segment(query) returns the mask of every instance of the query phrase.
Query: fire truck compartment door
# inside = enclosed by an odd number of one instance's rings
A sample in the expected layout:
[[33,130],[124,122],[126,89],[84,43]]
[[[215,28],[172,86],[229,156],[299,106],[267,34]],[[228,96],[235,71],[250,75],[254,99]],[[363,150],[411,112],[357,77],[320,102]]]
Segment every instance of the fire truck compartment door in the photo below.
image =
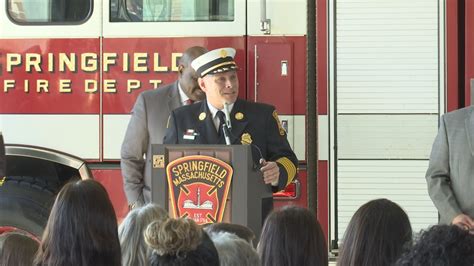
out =
[[255,86],[255,101],[271,104],[275,106],[279,114],[293,114],[293,65],[292,43],[266,43],[264,44],[256,44],[255,47]]
[[288,141],[297,154],[298,158],[304,158],[304,141],[295,142],[295,130],[297,121],[299,117],[294,115],[293,101],[294,95],[293,66],[294,62],[293,57],[293,47],[292,43],[259,43],[254,46],[255,58],[254,89],[255,101],[274,105],[279,115],[280,120],[283,127],[286,131],[288,135]]

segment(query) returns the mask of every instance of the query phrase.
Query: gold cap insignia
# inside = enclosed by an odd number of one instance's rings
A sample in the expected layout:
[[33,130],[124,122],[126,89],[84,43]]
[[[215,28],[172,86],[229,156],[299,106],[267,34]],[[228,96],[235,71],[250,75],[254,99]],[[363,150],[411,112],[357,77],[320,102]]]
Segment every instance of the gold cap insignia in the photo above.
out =
[[220,56],[223,58],[227,57],[227,55],[228,55],[226,50],[225,49],[221,49],[223,50],[220,50]]
[[206,117],[206,113],[205,112],[201,112],[199,116],[199,120],[201,120],[201,121],[205,119]]
[[281,136],[285,136],[286,132],[282,125],[280,121],[277,113],[275,109],[273,112],[273,116],[276,121],[279,128],[279,132]]
[[236,120],[242,120],[244,118],[244,114],[240,112],[237,112],[235,115]]
[[241,144],[246,145],[250,145],[252,143],[252,139],[250,134],[248,133],[244,133],[243,135],[242,133],[241,140]]

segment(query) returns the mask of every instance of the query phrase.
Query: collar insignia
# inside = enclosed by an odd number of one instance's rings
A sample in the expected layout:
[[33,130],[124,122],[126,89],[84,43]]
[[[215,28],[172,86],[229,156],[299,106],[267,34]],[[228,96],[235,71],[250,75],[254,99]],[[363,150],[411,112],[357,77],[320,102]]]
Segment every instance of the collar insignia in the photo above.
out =
[[205,112],[201,112],[199,116],[199,120],[202,121],[206,118],[206,113]]
[[244,114],[240,112],[237,112],[235,115],[235,119],[238,120],[242,120],[244,118]]

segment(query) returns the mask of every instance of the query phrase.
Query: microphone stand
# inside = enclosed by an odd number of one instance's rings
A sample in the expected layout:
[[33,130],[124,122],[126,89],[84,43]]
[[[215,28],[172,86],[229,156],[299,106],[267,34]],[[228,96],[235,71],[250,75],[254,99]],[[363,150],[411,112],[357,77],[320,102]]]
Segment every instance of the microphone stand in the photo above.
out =
[[229,128],[225,122],[222,126],[222,128],[226,144],[227,145],[231,145],[230,137],[230,133]]
[[231,125],[230,118],[229,105],[228,103],[224,101],[223,106],[225,108],[223,108],[225,116],[225,124],[224,122],[222,129],[224,134],[225,142],[226,140],[226,145],[231,145],[230,136],[230,131]]

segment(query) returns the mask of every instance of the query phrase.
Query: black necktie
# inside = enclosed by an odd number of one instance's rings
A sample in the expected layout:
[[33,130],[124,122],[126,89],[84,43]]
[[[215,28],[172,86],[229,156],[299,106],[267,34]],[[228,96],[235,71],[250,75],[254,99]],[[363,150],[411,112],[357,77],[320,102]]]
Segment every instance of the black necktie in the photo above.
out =
[[219,119],[220,123],[219,121],[219,126],[217,130],[218,134],[218,136],[221,136],[222,134],[223,126],[225,122],[225,114],[221,111],[219,110],[216,114],[216,115]]

